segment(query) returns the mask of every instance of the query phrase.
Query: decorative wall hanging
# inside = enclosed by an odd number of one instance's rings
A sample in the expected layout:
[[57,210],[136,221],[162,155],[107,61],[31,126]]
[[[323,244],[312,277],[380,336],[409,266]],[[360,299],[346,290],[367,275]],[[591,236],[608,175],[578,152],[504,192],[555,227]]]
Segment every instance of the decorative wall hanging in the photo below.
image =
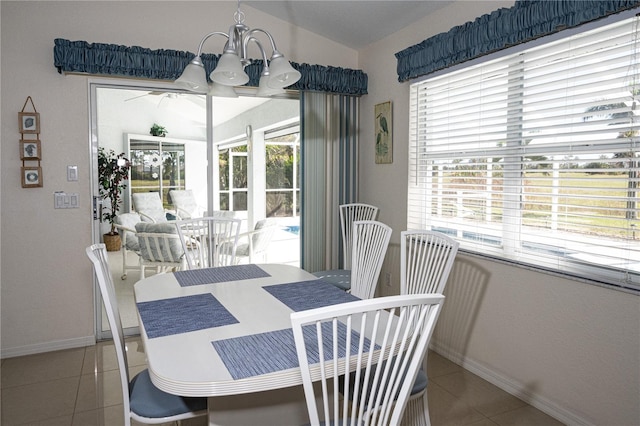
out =
[[[23,106],[22,110],[18,113],[19,117],[19,129],[21,134],[21,138],[19,142],[20,152],[20,159],[22,160],[21,175],[22,188],[43,187],[42,174],[42,169],[40,163],[42,157],[41,142],[39,137],[40,131],[40,115],[37,111],[33,102],[32,98],[28,96]],[[34,111],[25,111],[27,106],[29,102]]]
[[376,140],[375,145],[375,164],[390,164],[393,160],[393,137],[392,106],[391,101],[386,102],[375,105],[374,112],[374,120]]

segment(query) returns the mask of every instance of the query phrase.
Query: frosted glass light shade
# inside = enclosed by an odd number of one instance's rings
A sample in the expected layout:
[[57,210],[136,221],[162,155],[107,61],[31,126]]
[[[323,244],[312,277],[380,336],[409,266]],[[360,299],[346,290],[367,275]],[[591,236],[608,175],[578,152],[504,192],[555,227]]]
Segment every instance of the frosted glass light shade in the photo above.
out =
[[199,57],[195,57],[187,66],[180,77],[174,82],[179,86],[185,89],[192,91],[206,93],[209,89],[209,87],[206,78],[206,73],[203,65]]
[[246,84],[249,80],[249,76],[244,72],[243,67],[237,54],[225,52],[220,58],[216,67],[210,75],[211,80],[216,83],[228,86],[238,86]]
[[284,88],[297,82],[301,77],[301,73],[293,68],[289,62],[284,57],[280,56],[281,57],[272,58],[269,65],[270,73],[270,77],[268,83],[269,87],[274,88]]
[[276,88],[270,87],[268,83],[269,83],[270,75],[262,75],[259,81],[259,87],[257,93],[256,91],[256,96],[261,97],[267,97],[286,93],[283,88]]
[[219,84],[214,82],[210,84],[210,89],[207,95],[218,97],[237,98],[238,96],[236,92],[232,86],[227,86]]

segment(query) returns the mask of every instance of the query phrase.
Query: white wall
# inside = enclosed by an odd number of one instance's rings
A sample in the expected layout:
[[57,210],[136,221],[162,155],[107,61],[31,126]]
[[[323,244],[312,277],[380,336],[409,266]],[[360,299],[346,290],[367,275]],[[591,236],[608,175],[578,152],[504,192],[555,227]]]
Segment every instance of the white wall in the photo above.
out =
[[[91,344],[94,337],[94,302],[91,267],[84,250],[92,241],[88,104],[88,76],[58,74],[54,67],[52,54],[55,38],[158,48],[195,51],[202,36],[213,30],[227,30],[237,6],[236,0],[223,2],[150,2],[50,1],[0,2],[1,28],[1,196],[1,354],[5,357]],[[268,28],[273,34],[281,51],[294,62],[357,68],[356,52],[243,5],[247,25]],[[27,97],[31,96],[41,117],[43,188],[21,189],[18,143],[20,138],[17,116]],[[53,210],[53,191],[79,192],[80,209]],[[66,165],[79,165],[79,182],[66,182]],[[224,40],[207,42],[211,52],[221,52]]]
[[[640,425],[640,297],[634,295],[468,256],[460,255],[446,289],[447,299],[433,339],[434,347],[444,355],[569,424]],[[369,76],[369,94],[361,102],[360,174],[360,201],[380,206],[380,219],[395,229],[382,273],[391,272],[393,285],[379,289],[381,294],[397,293],[399,276],[399,235],[406,227],[406,205],[409,84],[397,82],[395,53],[434,35],[502,7],[512,7],[514,1],[460,1],[359,52],[360,66]],[[373,110],[375,104],[389,100],[393,102],[394,156],[392,165],[374,164]]]

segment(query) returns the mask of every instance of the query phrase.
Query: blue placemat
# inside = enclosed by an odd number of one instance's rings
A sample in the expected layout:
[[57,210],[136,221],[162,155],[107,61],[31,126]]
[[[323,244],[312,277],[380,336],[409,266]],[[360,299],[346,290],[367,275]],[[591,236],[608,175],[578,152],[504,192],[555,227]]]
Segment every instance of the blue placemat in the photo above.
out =
[[238,323],[237,319],[211,294],[200,294],[190,296],[146,302],[137,303],[138,310],[146,331],[149,338],[161,337],[165,336]]
[[361,300],[357,297],[321,280],[312,280],[262,287],[268,292],[287,306],[294,311],[300,311],[337,304]]
[[183,287],[232,281],[268,277],[271,275],[256,265],[250,264],[248,265],[239,265],[179,271],[175,272],[174,275],[179,284]]
[[[299,365],[292,328],[217,341],[213,341],[212,344],[232,377],[236,380],[298,367]],[[319,362],[319,355],[316,330],[314,325],[303,326],[303,333],[307,348],[309,361],[312,365]],[[327,360],[332,358],[333,352],[333,345],[331,340],[332,332],[331,323],[322,323],[324,337],[323,344],[324,358]],[[346,351],[346,328],[343,323],[338,323],[339,344],[338,351],[339,357],[345,357]],[[357,353],[359,336],[358,332],[352,331],[351,346],[350,354]],[[369,339],[365,339],[364,347],[366,352],[369,347]]]

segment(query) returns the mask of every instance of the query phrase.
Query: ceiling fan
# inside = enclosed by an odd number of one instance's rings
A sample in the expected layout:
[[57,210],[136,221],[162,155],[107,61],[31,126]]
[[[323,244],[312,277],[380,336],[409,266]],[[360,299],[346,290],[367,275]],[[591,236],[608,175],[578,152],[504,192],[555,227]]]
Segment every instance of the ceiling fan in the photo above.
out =
[[159,108],[165,99],[170,100],[174,100],[189,101],[193,103],[199,107],[204,107],[204,96],[200,95],[196,95],[189,93],[181,93],[161,91],[149,91],[149,92],[129,98],[124,100],[126,102],[151,96],[157,96],[159,100],[157,106]]

